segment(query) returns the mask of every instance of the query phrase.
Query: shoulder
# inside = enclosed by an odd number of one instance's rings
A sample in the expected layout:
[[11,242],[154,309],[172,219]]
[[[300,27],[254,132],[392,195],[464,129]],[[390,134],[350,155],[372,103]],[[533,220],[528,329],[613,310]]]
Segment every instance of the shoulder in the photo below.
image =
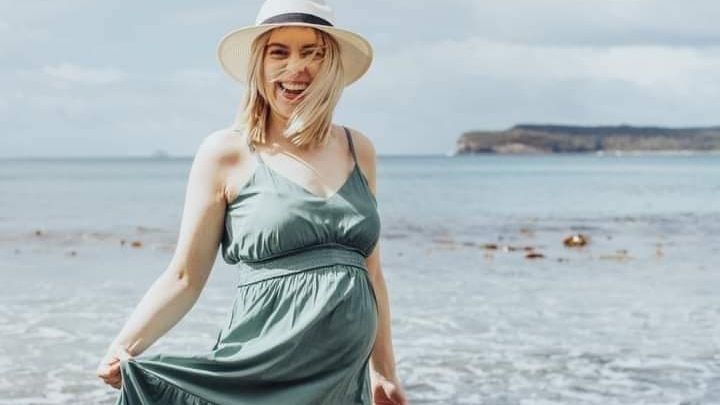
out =
[[195,155],[195,160],[203,162],[220,168],[234,165],[244,158],[245,153],[244,133],[230,128],[225,128],[210,133],[202,139]]
[[242,165],[250,152],[245,142],[243,133],[228,128],[215,131],[208,134],[201,141],[194,156],[191,171],[191,178],[203,183],[217,195],[226,198],[228,192],[227,183],[236,168]]
[[358,159],[369,164],[374,164],[376,157],[376,152],[374,144],[368,136],[356,129],[348,127],[345,127],[350,131],[355,149]]

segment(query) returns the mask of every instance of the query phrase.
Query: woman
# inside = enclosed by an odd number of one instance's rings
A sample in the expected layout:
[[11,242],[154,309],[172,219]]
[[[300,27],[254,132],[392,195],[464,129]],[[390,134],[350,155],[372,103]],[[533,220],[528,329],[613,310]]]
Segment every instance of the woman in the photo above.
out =
[[[354,82],[366,72],[373,57],[370,45],[359,35],[333,27],[333,13],[323,1],[268,0],[261,8],[256,25],[231,32],[219,44],[219,59],[225,71],[248,86],[244,108],[234,128],[214,133],[203,141],[192,164],[177,249],[167,270],[152,285],[98,366],[98,377],[121,391],[117,404],[406,404],[405,395],[396,375],[391,341],[389,300],[380,264],[380,223],[375,196],[375,149],[366,136],[331,123],[332,113],[344,86]],[[195,303],[210,273],[219,245],[225,261],[240,267],[240,284],[227,320],[210,352],[187,356],[159,355],[136,357],[177,323]]]

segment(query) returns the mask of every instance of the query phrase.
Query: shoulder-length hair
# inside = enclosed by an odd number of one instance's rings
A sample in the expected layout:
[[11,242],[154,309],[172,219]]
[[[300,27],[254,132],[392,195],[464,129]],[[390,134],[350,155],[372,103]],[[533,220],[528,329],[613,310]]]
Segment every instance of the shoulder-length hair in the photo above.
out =
[[[283,133],[292,143],[302,148],[315,144],[326,143],[329,138],[333,112],[342,93],[344,86],[343,71],[338,43],[327,33],[314,29],[323,47],[324,52],[318,72],[305,92],[305,96],[296,107],[288,120],[288,124]],[[248,145],[252,148],[257,144],[263,144],[266,140],[266,128],[270,114],[272,95],[267,91],[274,91],[274,83],[270,84],[271,79],[265,76],[263,65],[266,49],[272,29],[257,38],[252,44],[244,103],[239,113],[235,126],[241,128],[246,132]],[[308,58],[308,64],[317,55],[314,54]]]

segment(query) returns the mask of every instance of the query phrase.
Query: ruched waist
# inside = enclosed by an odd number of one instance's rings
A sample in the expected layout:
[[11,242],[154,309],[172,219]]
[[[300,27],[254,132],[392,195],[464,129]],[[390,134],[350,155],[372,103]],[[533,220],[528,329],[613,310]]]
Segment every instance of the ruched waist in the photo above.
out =
[[272,278],[279,277],[309,270],[338,265],[348,265],[367,271],[364,255],[358,251],[338,244],[333,245],[323,245],[315,247],[306,247],[278,256],[260,260],[248,261],[241,261],[237,264],[240,270],[240,279],[238,287]]

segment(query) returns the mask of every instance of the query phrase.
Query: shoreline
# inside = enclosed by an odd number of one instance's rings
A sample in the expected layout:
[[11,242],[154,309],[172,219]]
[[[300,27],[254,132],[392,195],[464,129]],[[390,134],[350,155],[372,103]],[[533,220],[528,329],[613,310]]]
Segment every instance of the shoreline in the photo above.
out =
[[712,150],[708,151],[696,150],[597,150],[599,151],[577,152],[532,152],[524,153],[520,152],[514,153],[484,152],[457,152],[446,155],[450,157],[463,156],[586,156],[590,155],[605,156],[665,156],[705,156],[720,155],[720,150]]

